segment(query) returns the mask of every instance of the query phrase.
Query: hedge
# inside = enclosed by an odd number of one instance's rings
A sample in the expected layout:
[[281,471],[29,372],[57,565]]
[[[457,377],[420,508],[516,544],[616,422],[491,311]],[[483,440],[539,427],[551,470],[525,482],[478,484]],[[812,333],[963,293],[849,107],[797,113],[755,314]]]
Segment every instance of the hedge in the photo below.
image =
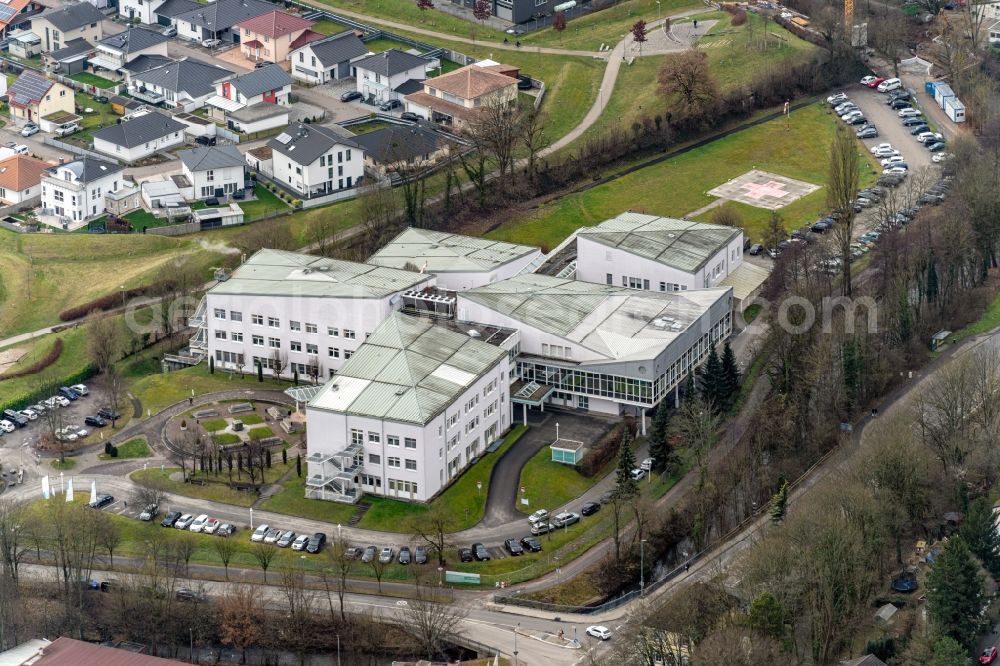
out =
[[583,457],[575,466],[578,472],[585,477],[591,477],[602,469],[618,455],[622,437],[623,427],[628,427],[633,437],[636,431],[636,425],[634,419],[627,419],[623,422],[617,424],[608,431],[585,453]]
[[121,292],[115,292],[93,300],[87,303],[72,307],[62,311],[59,315],[60,321],[72,321],[86,316],[96,310],[103,311],[107,311],[122,305],[122,301],[134,297],[147,295],[151,288],[150,286],[146,286],[128,289],[124,291],[124,299]]
[[[36,386],[22,391],[19,395],[5,396],[0,405],[0,411],[7,409],[19,410],[51,396],[53,391],[51,386],[43,387]],[[86,368],[63,378],[61,384],[66,386],[84,382],[97,374],[97,367],[90,363]]]
[[18,378],[38,373],[52,365],[59,359],[63,348],[63,341],[58,337],[47,355],[26,368],[0,376],[0,381]]

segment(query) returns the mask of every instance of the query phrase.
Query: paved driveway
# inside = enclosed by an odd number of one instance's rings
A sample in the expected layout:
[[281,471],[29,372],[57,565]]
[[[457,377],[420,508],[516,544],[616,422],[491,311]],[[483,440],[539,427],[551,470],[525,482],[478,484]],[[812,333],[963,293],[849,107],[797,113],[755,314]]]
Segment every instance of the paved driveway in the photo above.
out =
[[889,142],[902,154],[911,170],[932,165],[931,155],[909,132],[909,128],[903,126],[897,112],[885,105],[885,95],[862,85],[847,91],[848,96],[861,108],[867,119],[878,127],[879,138],[863,140],[864,144],[869,147],[882,142]]

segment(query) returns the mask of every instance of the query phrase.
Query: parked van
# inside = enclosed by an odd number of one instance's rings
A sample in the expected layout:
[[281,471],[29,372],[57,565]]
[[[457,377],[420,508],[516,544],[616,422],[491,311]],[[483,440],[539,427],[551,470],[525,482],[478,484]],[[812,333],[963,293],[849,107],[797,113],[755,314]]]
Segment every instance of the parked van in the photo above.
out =
[[902,84],[900,78],[889,78],[877,86],[877,91],[883,93],[889,92],[901,88]]

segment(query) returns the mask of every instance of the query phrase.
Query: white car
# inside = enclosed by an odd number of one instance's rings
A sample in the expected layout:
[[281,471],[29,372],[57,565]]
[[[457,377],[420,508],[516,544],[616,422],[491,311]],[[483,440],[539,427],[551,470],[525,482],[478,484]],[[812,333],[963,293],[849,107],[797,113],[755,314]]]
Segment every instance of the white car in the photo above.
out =
[[943,136],[939,133],[928,132],[919,133],[916,138],[919,143],[927,143],[933,140],[938,141],[943,140]]
[[217,518],[209,518],[205,523],[202,532],[206,534],[214,534],[222,523]]
[[79,426],[70,424],[66,426],[65,430],[73,433],[80,438],[85,438],[90,434],[88,430]]
[[875,157],[883,159],[901,155],[900,151],[890,148],[888,149],[881,149],[873,154]]
[[222,44],[221,40],[213,38],[209,38],[211,39],[206,39],[202,41],[202,46],[206,48],[213,48],[217,47]]
[[67,407],[72,403],[69,399],[61,395],[56,395],[58,396],[53,396],[53,398],[59,406],[63,407]]
[[190,523],[189,530],[192,532],[199,533],[203,531],[206,522],[208,521],[209,517],[207,514],[201,514]]
[[877,76],[869,75],[864,77],[859,81],[863,85],[868,86],[876,80],[877,80]]
[[89,395],[89,389],[85,385],[81,384],[77,384],[70,387],[70,388],[78,393],[81,397]]
[[299,551],[303,550],[308,543],[311,536],[306,534],[302,534],[297,536],[291,545],[291,549],[294,551]]
[[901,166],[897,164],[889,167],[883,170],[882,175],[905,175],[908,170],[906,167]]
[[251,536],[251,542],[262,542],[265,536],[270,529],[269,524],[262,524],[257,527]]
[[79,439],[78,435],[69,428],[64,428],[56,431],[55,435],[58,440],[65,441],[74,442]]
[[947,153],[937,153],[932,156],[932,161],[935,163],[940,163],[950,159],[954,157],[953,154]]
[[831,104],[838,104],[843,101],[847,101],[848,97],[843,91],[827,97],[827,102]]
[[883,150],[893,150],[892,144],[887,142],[883,142],[870,147],[870,151],[874,156],[878,151]]
[[15,154],[22,155],[27,155],[30,153],[30,149],[27,145],[21,144],[16,144],[13,148]]
[[5,420],[0,420],[0,429],[4,432],[9,433],[14,432],[16,426],[12,422]]
[[33,123],[27,123],[22,129],[20,133],[22,136],[27,137],[34,135],[40,131],[38,126]]
[[194,519],[194,516],[190,514],[184,514],[174,523],[173,527],[177,529],[183,530],[187,530],[190,526]]
[[30,408],[26,408],[19,413],[29,420],[33,421],[38,419],[39,415],[36,411]]
[[884,168],[898,163],[902,163],[906,160],[900,155],[896,155],[881,160],[881,164]]
[[610,630],[603,626],[590,626],[585,630],[588,635],[603,641],[609,640],[611,638],[611,634]]
[[923,115],[921,111],[917,109],[911,107],[902,109],[898,113],[898,117],[903,118],[914,117]]
[[631,478],[635,481],[639,481],[646,477],[646,471],[642,469],[633,469],[631,472]]
[[533,513],[528,517],[529,523],[533,525],[540,522],[543,522],[548,519],[549,513],[546,509],[539,509]]
[[902,87],[902,81],[898,78],[889,78],[877,86],[877,92],[884,93],[896,90]]
[[642,461],[640,465],[640,469],[649,472],[652,468],[653,462],[652,458],[647,458]]

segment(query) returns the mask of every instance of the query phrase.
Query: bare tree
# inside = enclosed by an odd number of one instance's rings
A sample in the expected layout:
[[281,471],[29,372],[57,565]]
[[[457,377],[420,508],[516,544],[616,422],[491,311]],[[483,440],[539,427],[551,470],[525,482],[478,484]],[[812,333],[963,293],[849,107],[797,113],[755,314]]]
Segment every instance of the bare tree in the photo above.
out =
[[415,589],[415,594],[407,601],[407,611],[399,617],[399,626],[415,637],[421,649],[429,660],[441,655],[443,649],[448,645],[450,637],[459,636],[463,633],[460,627],[467,613],[461,608],[435,600],[429,590],[418,583]]
[[534,180],[536,162],[538,154],[545,142],[545,118],[538,112],[532,109],[524,114],[521,122],[520,141],[527,153],[527,174],[530,182]]
[[504,176],[512,172],[516,148],[521,139],[522,114],[517,104],[516,97],[512,99],[505,95],[497,93],[488,97],[476,111],[471,120],[467,123],[466,132],[474,148],[490,162],[502,183]]
[[228,566],[237,550],[236,542],[232,539],[228,538],[221,538],[215,540],[213,544],[214,549],[224,567],[226,579],[228,580]]
[[113,557],[114,552],[123,541],[122,531],[119,525],[106,514],[102,513],[98,513],[99,518],[96,524],[97,538],[100,545],[108,554],[109,558],[109,564],[113,569],[114,563]]
[[251,549],[251,553],[258,563],[263,572],[265,584],[267,581],[267,572],[274,558],[277,554],[277,550],[272,544],[256,543]]
[[143,509],[149,506],[160,506],[166,498],[165,482],[159,478],[153,477],[144,480],[142,485],[134,485],[130,494],[133,504]]
[[424,513],[416,515],[411,521],[409,527],[411,532],[418,538],[426,542],[432,552],[437,557],[439,566],[445,566],[445,551],[450,545],[449,537],[451,533],[455,531],[455,519],[451,512],[440,503],[432,503]]
[[666,97],[676,97],[677,108],[685,115],[694,117],[703,115],[717,103],[720,94],[718,86],[709,67],[707,55],[704,51],[692,49],[682,53],[665,57],[658,74],[660,92]]
[[23,504],[16,503],[12,500],[0,499],[0,568],[0,576],[7,578],[16,585],[19,578],[19,566],[28,549],[27,529],[30,522],[30,518]]
[[283,636],[287,646],[299,655],[300,666],[305,666],[307,652],[315,641],[314,624],[313,617],[315,609],[315,593],[306,586],[304,573],[299,570],[282,570],[280,588],[287,611],[286,619],[283,626]]
[[852,293],[851,264],[851,245],[853,241],[854,219],[855,215],[854,208],[860,176],[860,161],[858,156],[856,139],[844,128],[839,126],[831,146],[831,154],[827,187],[827,203],[829,207],[840,211],[841,216],[834,228],[834,237],[838,247],[841,264],[842,278],[842,293],[849,298]]
[[94,310],[91,314],[91,320],[88,326],[87,348],[91,360],[101,374],[106,373],[111,366],[121,358],[125,345],[125,335],[121,322],[117,318],[102,316],[102,312]]
[[391,187],[384,187],[373,181],[362,186],[357,197],[359,214],[363,231],[362,238],[362,253],[366,256],[383,246],[389,239],[395,230],[397,224],[398,204],[395,192]]
[[275,378],[283,376],[288,366],[288,356],[281,348],[274,348],[269,359],[271,369]]
[[236,585],[230,587],[219,603],[221,634],[221,641],[241,651],[241,664],[246,664],[246,652],[249,647],[258,643],[263,635],[265,618],[260,595],[254,587],[246,585]]
[[336,591],[339,602],[341,621],[346,623],[346,616],[344,602],[347,585],[347,580],[353,563],[353,559],[349,544],[346,539],[339,537],[330,543],[327,549],[327,554],[336,577],[337,587]]
[[171,556],[174,561],[177,565],[183,564],[185,577],[189,574],[189,563],[198,547],[198,543],[195,536],[188,532],[181,532],[172,536],[169,544]]
[[369,563],[368,563],[373,575],[376,579],[379,593],[381,593],[381,582],[390,563],[382,561],[380,553],[376,553]]
[[107,397],[107,407],[110,409],[112,416],[111,420],[113,429],[119,417],[119,409],[122,404],[124,395],[126,388],[126,378],[122,372],[116,364],[111,364],[104,373],[104,386]]

